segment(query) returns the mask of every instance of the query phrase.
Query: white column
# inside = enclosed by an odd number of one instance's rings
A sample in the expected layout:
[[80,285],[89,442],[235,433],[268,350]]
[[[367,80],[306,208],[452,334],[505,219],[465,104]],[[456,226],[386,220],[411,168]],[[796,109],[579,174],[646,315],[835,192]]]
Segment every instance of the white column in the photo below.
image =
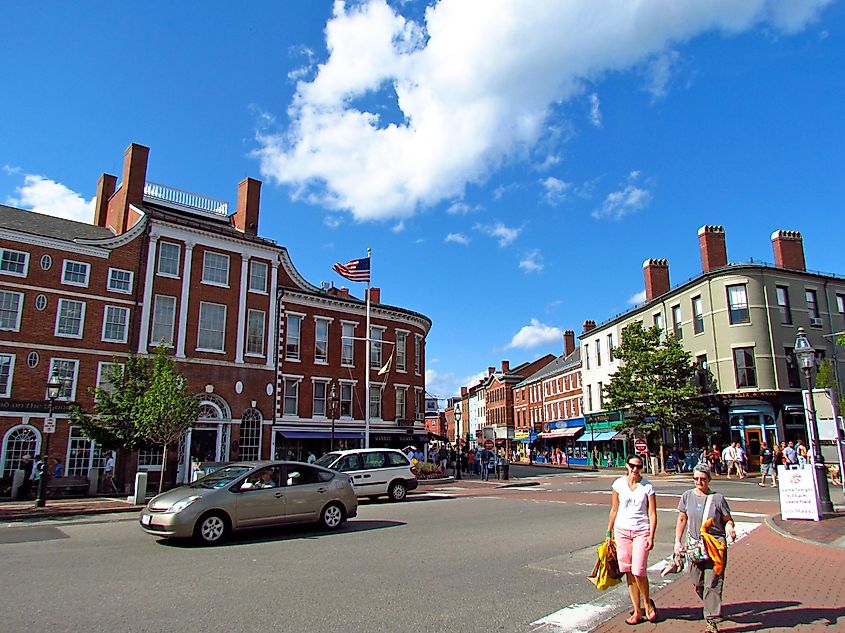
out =
[[153,308],[152,300],[155,275],[155,267],[157,252],[157,243],[159,236],[151,231],[149,238],[149,244],[147,254],[146,270],[144,280],[143,303],[141,307],[141,323],[137,353],[142,354],[147,353],[150,325],[150,321]]
[[244,345],[246,322],[246,315],[247,311],[246,304],[250,255],[241,254],[241,264],[240,287],[238,307],[237,330],[237,336],[235,360],[236,363],[243,363],[244,353]]
[[192,259],[192,251],[195,245],[193,242],[186,242],[183,263],[179,312],[178,332],[176,346],[176,358],[185,358],[185,348],[188,304],[191,281]]
[[279,308],[280,302],[278,296],[278,260],[272,263],[269,291],[270,289],[270,298],[268,312],[268,327],[266,339],[266,367],[273,369],[278,361],[278,342],[279,338],[278,325]]

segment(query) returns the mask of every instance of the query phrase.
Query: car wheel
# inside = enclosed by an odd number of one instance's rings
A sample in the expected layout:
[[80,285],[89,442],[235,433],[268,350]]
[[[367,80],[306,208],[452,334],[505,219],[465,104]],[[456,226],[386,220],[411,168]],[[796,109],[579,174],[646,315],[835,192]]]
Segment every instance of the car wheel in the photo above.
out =
[[223,541],[228,534],[229,530],[229,524],[227,519],[223,514],[215,512],[202,516],[195,526],[194,535],[195,539],[199,542],[206,545],[214,545]]
[[333,530],[339,528],[345,520],[345,513],[342,507],[336,503],[331,503],[324,507],[320,516],[320,524],[324,529]]
[[392,483],[389,488],[388,495],[391,501],[401,501],[405,499],[407,494],[407,490],[404,482],[397,481]]

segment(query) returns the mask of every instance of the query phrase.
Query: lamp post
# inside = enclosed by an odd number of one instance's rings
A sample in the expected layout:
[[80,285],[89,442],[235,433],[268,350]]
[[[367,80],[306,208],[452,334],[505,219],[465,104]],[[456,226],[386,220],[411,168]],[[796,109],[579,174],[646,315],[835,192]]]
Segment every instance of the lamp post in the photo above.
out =
[[817,422],[813,396],[813,374],[816,362],[815,351],[807,338],[803,327],[799,327],[794,347],[794,353],[805,376],[809,396],[806,403],[806,410],[809,421],[810,438],[813,460],[813,466],[820,505],[820,513],[833,513],[834,511],[830,496],[827,478],[827,471],[821,452]]
[[337,415],[338,395],[337,397],[336,386],[334,382],[332,382],[329,400],[331,423],[331,436],[330,451],[334,451],[335,441],[335,423]]
[[[45,441],[42,460],[43,467],[39,477],[38,495],[36,501],[36,507],[42,507],[46,506],[47,485],[49,477],[49,464],[50,442],[53,432],[44,431]],[[53,418],[54,404],[60,393],[62,384],[54,373],[47,385],[47,396],[49,401],[48,410],[48,419],[54,424]]]
[[455,452],[456,456],[455,469],[455,480],[462,480],[461,471],[461,453],[460,448],[461,436],[459,428],[462,415],[460,408],[454,408],[455,430],[455,442],[456,448]]

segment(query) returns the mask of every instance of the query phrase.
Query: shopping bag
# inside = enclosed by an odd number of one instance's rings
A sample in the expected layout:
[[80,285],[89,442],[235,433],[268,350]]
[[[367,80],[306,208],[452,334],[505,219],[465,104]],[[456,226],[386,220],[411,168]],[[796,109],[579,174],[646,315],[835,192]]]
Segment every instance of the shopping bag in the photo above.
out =
[[598,558],[593,570],[587,578],[600,590],[605,590],[620,583],[621,574],[618,568],[618,561],[616,557],[616,550],[614,541],[609,539],[600,544],[597,549]]

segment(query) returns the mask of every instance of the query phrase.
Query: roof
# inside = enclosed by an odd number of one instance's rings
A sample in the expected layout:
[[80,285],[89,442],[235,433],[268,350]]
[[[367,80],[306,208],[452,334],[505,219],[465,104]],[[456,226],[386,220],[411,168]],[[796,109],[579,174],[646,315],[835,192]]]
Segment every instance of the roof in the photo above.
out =
[[536,372],[519,383],[517,387],[536,382],[552,375],[572,369],[580,365],[581,361],[580,354],[580,347],[578,347],[565,358],[562,354]]
[[48,215],[18,208],[0,205],[0,228],[65,241],[73,241],[77,239],[84,239],[93,240],[114,238],[114,234],[109,229],[95,225]]

